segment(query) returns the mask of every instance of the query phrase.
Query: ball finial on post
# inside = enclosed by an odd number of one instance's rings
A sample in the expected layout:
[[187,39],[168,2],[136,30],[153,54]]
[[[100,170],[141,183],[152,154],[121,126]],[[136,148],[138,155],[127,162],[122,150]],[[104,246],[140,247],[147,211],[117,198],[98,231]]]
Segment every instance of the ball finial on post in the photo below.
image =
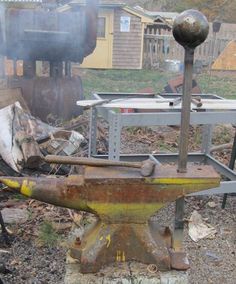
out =
[[185,48],[191,48],[193,49],[199,45],[204,42],[208,35],[209,29],[209,25],[207,20],[205,16],[200,12],[196,10],[187,10],[183,12],[175,18],[173,25],[173,35],[176,41]]
[[187,170],[188,142],[189,136],[189,128],[190,120],[191,102],[192,80],[193,69],[194,55],[194,49],[199,45],[204,42],[208,35],[209,30],[209,26],[208,22],[206,18],[201,12],[194,10],[187,10],[182,13],[176,17],[173,26],[173,35],[177,42],[184,47],[185,51],[184,64],[184,79],[182,99],[181,121],[180,136],[179,153],[178,168],[178,172],[185,173]]

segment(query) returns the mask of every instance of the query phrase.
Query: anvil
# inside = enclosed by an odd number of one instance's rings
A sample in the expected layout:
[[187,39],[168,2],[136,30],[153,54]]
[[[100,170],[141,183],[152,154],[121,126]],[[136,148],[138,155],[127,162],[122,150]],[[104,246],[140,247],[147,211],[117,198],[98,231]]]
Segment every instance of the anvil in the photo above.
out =
[[[178,173],[177,166],[165,165],[156,165],[153,174],[148,177],[143,177],[138,169],[130,169],[118,167],[84,167],[84,172],[79,175],[64,177],[42,177],[36,178],[14,177],[1,177],[0,181],[6,185],[17,190],[22,194],[28,197],[59,206],[80,210],[96,214],[99,220],[89,232],[85,235],[80,243],[75,243],[71,251],[71,256],[80,260],[82,273],[97,272],[104,265],[119,261],[129,261],[133,260],[148,264],[156,264],[159,270],[167,270],[171,268],[172,259],[175,255],[175,247],[171,247],[171,231],[159,232],[151,227],[148,221],[150,216],[167,204],[187,194],[197,191],[218,187],[220,182],[220,177],[211,166],[189,165],[187,173]],[[187,268],[184,262],[185,260],[181,258],[176,268]]]

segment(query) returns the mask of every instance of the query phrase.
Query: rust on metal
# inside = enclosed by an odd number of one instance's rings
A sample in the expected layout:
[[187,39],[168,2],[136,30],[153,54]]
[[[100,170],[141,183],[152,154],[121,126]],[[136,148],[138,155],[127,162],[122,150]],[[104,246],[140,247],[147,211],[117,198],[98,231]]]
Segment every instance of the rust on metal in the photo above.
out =
[[83,95],[82,84],[80,77],[65,78],[39,77],[30,78],[20,77],[16,78],[12,77],[8,79],[8,84],[10,88],[21,88],[23,97],[27,102],[32,114],[33,115],[40,118],[47,123],[47,118],[49,114],[61,117],[65,119],[69,119],[74,116],[80,115],[83,110],[76,105],[76,101],[83,99]]
[[[171,236],[168,230],[163,231],[157,230],[154,225],[148,222],[148,218],[165,205],[188,193],[218,186],[220,181],[219,175],[209,166],[190,166],[188,173],[182,174],[177,172],[176,166],[164,165],[158,166],[150,177],[143,177],[138,169],[115,167],[85,167],[82,175],[57,178],[22,178],[0,177],[1,182],[17,190],[24,195],[42,201],[59,206],[81,210],[96,214],[99,219],[95,225],[84,237],[81,241],[76,241],[71,250],[71,256],[78,259],[81,264],[81,272],[86,273],[97,272],[104,265],[114,262],[135,260],[147,264],[156,264],[159,270],[169,270],[173,265],[176,255],[170,252]],[[181,260],[179,267],[185,267]]]
[[178,270],[187,270],[190,266],[186,253],[182,251],[178,251],[170,250],[170,258],[171,264],[170,262],[171,268]]
[[131,168],[139,168],[142,170],[140,171],[143,176],[150,176],[153,172],[155,168],[155,162],[149,159],[142,162],[132,162],[116,161],[106,160],[94,158],[76,157],[52,155],[47,155],[44,159],[45,162],[53,164],[57,164],[78,165],[84,165],[100,167],[115,166]]
[[8,181],[17,182],[19,191],[27,196],[49,203],[65,207],[88,211],[96,214],[103,220],[107,222],[129,222],[142,223],[146,222],[147,218],[167,203],[173,201],[182,196],[189,193],[218,186],[220,178],[210,166],[191,166],[189,172],[186,174],[177,173],[175,166],[157,166],[152,176],[148,177],[143,177],[137,169],[129,169],[113,167],[114,168],[86,167],[84,175],[72,176],[61,178],[1,178],[2,182],[7,184]]

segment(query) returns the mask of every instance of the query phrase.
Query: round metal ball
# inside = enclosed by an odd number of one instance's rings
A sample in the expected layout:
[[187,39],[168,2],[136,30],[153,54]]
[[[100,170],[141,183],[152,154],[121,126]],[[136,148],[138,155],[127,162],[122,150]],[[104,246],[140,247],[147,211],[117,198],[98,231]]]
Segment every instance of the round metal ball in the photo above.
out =
[[207,20],[205,16],[200,12],[196,10],[187,10],[183,12],[175,18],[173,25],[173,35],[177,42],[185,48],[191,48],[193,49],[202,43],[207,37],[209,30],[209,25]]

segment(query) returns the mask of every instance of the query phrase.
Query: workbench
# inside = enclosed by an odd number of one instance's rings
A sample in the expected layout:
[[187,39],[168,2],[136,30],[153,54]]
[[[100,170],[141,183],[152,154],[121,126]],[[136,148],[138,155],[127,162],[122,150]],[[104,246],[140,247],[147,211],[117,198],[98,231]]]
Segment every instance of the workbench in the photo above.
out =
[[[123,127],[136,127],[180,125],[181,115],[181,105],[167,109],[162,106],[162,111],[159,106],[149,108],[147,104],[143,104],[143,108],[137,108],[137,105],[133,104],[133,108],[135,112],[128,113],[122,112],[117,108],[112,107],[110,102],[110,107],[105,104],[97,106],[91,108],[89,143],[89,155],[94,157],[107,158],[111,160],[138,161],[142,161],[148,158],[152,159],[157,163],[173,162],[177,163],[178,153],[151,155],[139,155],[135,153],[131,155],[120,155],[121,137],[121,132]],[[202,125],[203,127],[201,152],[195,153],[189,153],[188,158],[188,162],[197,163],[202,163],[211,165],[223,176],[228,180],[222,182],[219,188],[194,193],[193,195],[203,195],[228,193],[236,191],[236,173],[212,157],[210,153],[213,126],[217,124],[236,124],[236,101],[232,100],[225,100],[217,95],[209,94],[200,94],[196,97],[200,96],[203,102],[209,100],[213,101],[213,105],[206,110],[203,103],[202,109],[190,111],[190,125]],[[180,94],[162,94],[158,95],[152,94],[122,93],[96,93],[92,95],[92,99],[101,100],[113,100],[125,98],[134,99],[162,99],[169,100],[177,98],[181,96]],[[99,115],[108,122],[109,127],[108,140],[109,144],[108,155],[97,155],[96,143],[97,141],[97,121]],[[124,111],[131,108],[131,105],[126,103],[123,106]],[[122,107],[121,100],[118,105],[116,101],[116,106]]]

